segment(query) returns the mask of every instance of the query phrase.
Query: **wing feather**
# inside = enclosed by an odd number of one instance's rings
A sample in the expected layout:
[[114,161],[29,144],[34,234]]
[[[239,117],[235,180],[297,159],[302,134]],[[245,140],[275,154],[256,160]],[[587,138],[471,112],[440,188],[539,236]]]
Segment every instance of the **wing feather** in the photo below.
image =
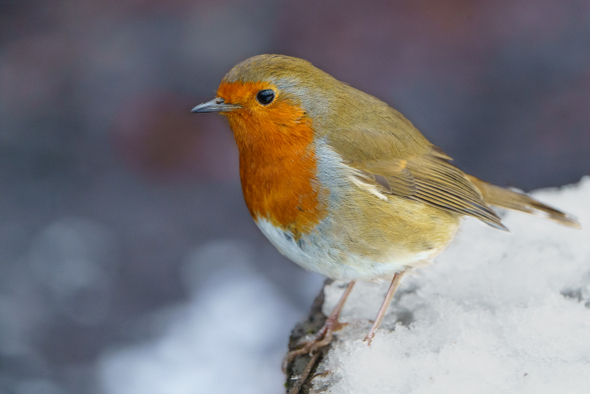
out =
[[395,195],[428,204],[444,210],[474,217],[495,228],[507,230],[497,215],[485,202],[479,190],[467,177],[463,172],[450,163],[450,158],[437,148],[433,147],[428,153],[404,159],[392,158],[348,164],[359,171],[364,181],[375,187],[379,193],[386,195]]

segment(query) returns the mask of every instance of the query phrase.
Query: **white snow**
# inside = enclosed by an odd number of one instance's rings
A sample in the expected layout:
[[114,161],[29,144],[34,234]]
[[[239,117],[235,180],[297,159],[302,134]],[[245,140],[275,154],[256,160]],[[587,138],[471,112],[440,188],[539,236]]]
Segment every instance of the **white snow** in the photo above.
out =
[[[351,323],[339,332],[334,347],[317,372],[330,371],[314,378],[314,390],[341,394],[352,393],[586,393],[590,392],[590,177],[585,177],[578,186],[535,192],[535,196],[542,201],[576,215],[585,229],[581,230],[570,229],[542,219],[514,212],[505,213],[504,222],[511,230],[510,234],[492,229],[474,220],[466,220],[453,244],[429,267],[419,270],[416,275],[405,278],[370,348],[362,340],[369,329],[389,284],[359,283],[352,292],[340,319]],[[343,291],[343,282],[327,286],[324,313],[329,313]]]

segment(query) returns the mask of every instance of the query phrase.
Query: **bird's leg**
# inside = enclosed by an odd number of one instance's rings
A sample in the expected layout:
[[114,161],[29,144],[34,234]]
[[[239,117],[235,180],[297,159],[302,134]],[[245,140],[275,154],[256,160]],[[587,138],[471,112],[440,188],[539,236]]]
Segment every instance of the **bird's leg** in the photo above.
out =
[[395,274],[392,281],[387,293],[378,313],[372,326],[369,332],[364,340],[370,346],[372,340],[375,334],[375,332],[381,323],[394,295],[397,288],[405,271],[402,271]]
[[284,367],[297,356],[303,354],[312,353],[318,349],[327,345],[331,342],[333,332],[336,327],[340,313],[356,281],[351,281],[346,288],[338,303],[326,320],[324,325],[313,340],[302,343],[299,348],[288,353],[284,361]]

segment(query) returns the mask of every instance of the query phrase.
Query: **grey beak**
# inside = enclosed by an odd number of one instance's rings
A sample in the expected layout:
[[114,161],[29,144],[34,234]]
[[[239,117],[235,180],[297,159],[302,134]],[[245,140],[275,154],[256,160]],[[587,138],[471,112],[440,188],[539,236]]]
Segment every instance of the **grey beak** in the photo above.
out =
[[223,112],[228,112],[237,109],[241,108],[241,106],[236,104],[226,104],[222,98],[216,98],[212,100],[198,105],[191,110],[192,113],[200,113]]

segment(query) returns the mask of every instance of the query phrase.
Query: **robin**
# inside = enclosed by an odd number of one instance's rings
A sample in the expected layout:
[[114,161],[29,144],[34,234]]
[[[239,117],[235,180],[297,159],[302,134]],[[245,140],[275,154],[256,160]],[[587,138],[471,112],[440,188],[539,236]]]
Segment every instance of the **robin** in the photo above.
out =
[[218,112],[227,118],[239,149],[240,176],[245,202],[258,227],[281,253],[304,268],[336,280],[350,281],[339,302],[316,337],[288,355],[288,360],[302,353],[312,352],[330,343],[341,309],[357,280],[392,280],[387,295],[365,340],[370,343],[404,274],[409,270],[429,263],[446,248],[455,235],[463,217],[472,216],[497,229],[508,231],[490,205],[542,216],[567,226],[579,228],[579,223],[572,216],[550,207],[524,194],[487,183],[465,173],[453,165],[450,157],[427,140],[403,115],[380,100],[341,82],[302,59],[278,55],[260,55],[248,59],[232,68],[223,79],[213,100],[196,106],[191,112],[200,113]]

